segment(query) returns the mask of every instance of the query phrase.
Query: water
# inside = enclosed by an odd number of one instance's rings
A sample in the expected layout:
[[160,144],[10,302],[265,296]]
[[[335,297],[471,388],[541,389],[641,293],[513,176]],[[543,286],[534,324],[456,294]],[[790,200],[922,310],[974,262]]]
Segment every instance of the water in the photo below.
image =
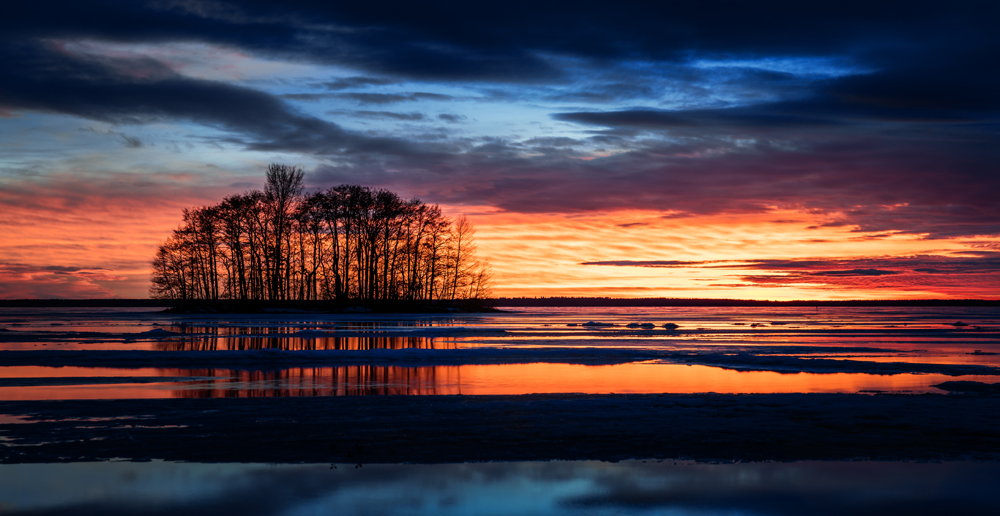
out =
[[[72,462],[73,442],[120,437],[127,443],[143,442],[143,431],[173,431],[191,442],[190,453],[226,437],[188,428],[183,415],[168,425],[156,426],[153,407],[133,404],[119,426],[115,411],[89,414],[90,405],[42,405],[41,401],[150,399],[149,403],[186,403],[208,398],[506,395],[541,393],[715,393],[727,395],[762,393],[948,393],[937,385],[954,380],[988,383],[1000,382],[1000,311],[994,308],[753,308],[533,308],[495,314],[402,315],[254,314],[166,314],[150,309],[0,309],[0,445],[6,464],[0,464],[0,512],[14,514],[134,513],[353,514],[885,514],[987,514],[996,508],[1000,462],[931,462],[896,461],[717,463],[654,460],[424,464],[284,464],[127,461],[156,455],[156,450],[108,442],[106,459],[117,457],[127,462]],[[19,444],[5,428],[45,428],[45,418],[75,425],[75,433],[51,435],[65,442]],[[41,464],[19,464],[24,448],[44,449],[51,444],[61,446]],[[901,427],[899,438],[929,415],[917,411],[912,419],[884,422]],[[88,433],[103,421],[118,424],[108,435]],[[289,419],[292,414],[263,412],[259,421]],[[774,436],[797,443],[805,436]]]
[[959,462],[943,463],[826,462],[715,464],[633,460],[616,463],[582,461],[416,465],[326,465],[214,464],[155,462],[135,463],[125,462],[0,465],[0,509],[6,514],[238,514],[250,516],[265,514],[303,515],[314,514],[363,515],[374,514],[445,515],[611,515],[853,514],[861,516],[869,514],[990,514],[1000,501],[1000,466],[996,463]]
[[[304,363],[283,367],[264,362],[232,364],[216,357],[207,367],[159,367],[156,358],[145,357],[141,367],[72,367],[72,361],[48,367],[45,357],[35,359],[34,366],[13,366],[0,360],[0,400],[295,396],[577,393],[691,393],[881,392],[942,393],[935,385],[954,379],[991,382],[1000,364],[1000,314],[996,308],[564,308],[513,309],[507,313],[438,315],[219,314],[165,314],[153,309],[3,309],[0,318],[0,350],[24,351],[65,350],[122,352],[129,351],[334,351],[425,350],[418,360],[407,355],[408,362],[383,365],[356,354],[353,363],[327,367]],[[513,361],[494,356],[486,364],[476,350],[518,351],[524,355]],[[538,351],[566,351],[561,357],[531,358]],[[981,370],[961,370],[960,366],[979,366]],[[640,354],[622,357],[622,350]],[[653,323],[653,329],[634,326]]]
[[359,365],[354,366],[282,369],[274,371],[214,369],[181,369],[159,368],[125,369],[15,366],[2,368],[0,399],[20,400],[176,398],[385,395],[492,395],[552,393],[715,393],[736,394],[759,393],[876,392],[945,393],[932,386],[957,379],[984,382],[999,381],[995,376],[976,375],[910,374],[881,375],[858,373],[784,373],[769,371],[741,371],[708,366],[638,362],[618,365],[538,364],[435,366],[412,367]]

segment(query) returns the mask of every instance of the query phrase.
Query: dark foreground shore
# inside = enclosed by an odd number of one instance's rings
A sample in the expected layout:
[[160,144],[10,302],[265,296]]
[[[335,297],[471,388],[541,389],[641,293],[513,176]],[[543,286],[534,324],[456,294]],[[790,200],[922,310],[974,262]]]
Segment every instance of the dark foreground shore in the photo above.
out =
[[419,396],[73,401],[0,401],[0,450],[1,463],[87,461],[117,458],[207,462],[414,463],[550,460],[620,460],[633,458],[686,459],[719,461],[802,460],[915,460],[1000,459],[1000,396],[991,393],[955,395],[856,395],[848,394]]

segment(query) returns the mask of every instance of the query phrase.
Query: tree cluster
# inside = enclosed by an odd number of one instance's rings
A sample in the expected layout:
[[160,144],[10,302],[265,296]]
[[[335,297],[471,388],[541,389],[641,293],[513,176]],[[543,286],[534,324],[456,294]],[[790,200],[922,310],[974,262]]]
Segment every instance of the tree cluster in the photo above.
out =
[[342,185],[313,193],[303,194],[303,172],[298,168],[275,164],[267,168],[265,188],[227,197],[218,205],[183,210],[183,222],[159,248],[152,264],[152,297],[182,301],[233,301],[267,303],[286,303],[304,301],[364,302],[375,301],[419,301],[481,299],[488,297],[491,280],[489,263],[477,260],[473,227],[463,215],[453,220],[443,215],[439,206],[425,204],[417,199],[405,200],[391,191],[355,185]]

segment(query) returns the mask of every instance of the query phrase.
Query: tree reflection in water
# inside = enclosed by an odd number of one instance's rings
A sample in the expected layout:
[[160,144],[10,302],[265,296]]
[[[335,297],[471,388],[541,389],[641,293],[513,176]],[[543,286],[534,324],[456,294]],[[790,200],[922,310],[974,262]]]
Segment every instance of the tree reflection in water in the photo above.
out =
[[[386,334],[385,328],[378,323],[368,322],[337,326],[333,328],[325,326],[177,326],[163,328],[174,333],[189,335],[166,339],[155,344],[156,349],[163,351],[201,351],[278,349],[292,351],[313,350],[423,349],[454,349],[463,347],[456,338],[402,335],[398,333]],[[418,323],[413,326],[432,326]]]
[[430,395],[461,394],[461,370],[459,366],[414,367],[358,365],[354,366],[311,368],[294,368],[270,371],[252,370],[176,370],[177,374],[183,373],[193,376],[213,376],[219,379],[190,382],[189,387],[175,390],[174,395],[181,398],[334,396],[383,395]]

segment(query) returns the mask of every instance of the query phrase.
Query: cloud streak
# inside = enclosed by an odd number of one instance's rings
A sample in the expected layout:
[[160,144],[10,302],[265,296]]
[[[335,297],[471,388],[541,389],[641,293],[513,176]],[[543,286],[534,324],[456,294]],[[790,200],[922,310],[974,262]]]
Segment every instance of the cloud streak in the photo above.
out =
[[34,298],[55,299],[90,298],[113,297],[114,293],[113,285],[126,279],[107,270],[60,266],[44,266],[21,264],[0,263],[0,299],[30,299]]
[[[187,120],[233,132],[236,136],[223,139],[252,150],[334,154],[354,152],[406,153],[411,147],[407,142],[385,137],[370,137],[347,131],[331,122],[300,113],[272,95],[252,89],[215,81],[193,79],[177,74],[164,64],[152,59],[99,59],[73,54],[62,45],[51,42],[8,42],[2,48],[7,61],[0,71],[0,104],[8,108],[61,114],[116,124],[136,125],[164,120]],[[138,140],[126,139],[126,143],[134,147]]]
[[711,270],[731,270],[741,283],[709,283],[709,287],[744,289],[751,288],[776,288],[805,285],[818,289],[831,289],[861,292],[896,291],[930,291],[946,296],[991,298],[1000,286],[1000,254],[994,251],[963,255],[947,255],[887,256],[840,259],[807,258],[782,260],[710,261],[637,261],[626,260],[585,262],[580,265],[622,267]]
[[[307,0],[135,2],[18,2],[0,18],[0,180],[0,200],[27,229],[31,215],[44,219],[85,220],[84,208],[128,202],[128,186],[112,184],[118,170],[135,169],[151,175],[199,162],[238,172],[240,189],[271,160],[305,167],[310,188],[355,183],[384,187],[459,209],[483,210],[495,217],[559,218],[561,227],[574,228],[576,217],[603,217],[628,242],[609,232],[602,247],[631,247],[627,256],[698,256],[659,253],[641,234],[671,228],[697,236],[715,219],[759,221],[749,234],[779,219],[804,247],[800,255],[844,254],[844,241],[883,251],[901,239],[939,242],[943,252],[1000,239],[1000,145],[1000,70],[994,65],[1000,46],[1000,5],[978,2],[847,2],[790,6],[785,2],[618,2],[613,10],[599,2],[512,2],[503,9],[453,2],[324,3]],[[985,275],[987,285],[999,271],[960,272],[956,255],[942,261],[922,255],[913,266],[875,250],[878,260],[780,264],[751,259],[739,285],[842,285],[862,289]],[[203,189],[218,192],[213,172],[192,174]],[[79,181],[96,178],[109,190],[96,192]],[[9,250],[0,261],[26,264]],[[627,218],[633,212],[656,213],[640,221]],[[77,130],[84,125],[105,138]]]

